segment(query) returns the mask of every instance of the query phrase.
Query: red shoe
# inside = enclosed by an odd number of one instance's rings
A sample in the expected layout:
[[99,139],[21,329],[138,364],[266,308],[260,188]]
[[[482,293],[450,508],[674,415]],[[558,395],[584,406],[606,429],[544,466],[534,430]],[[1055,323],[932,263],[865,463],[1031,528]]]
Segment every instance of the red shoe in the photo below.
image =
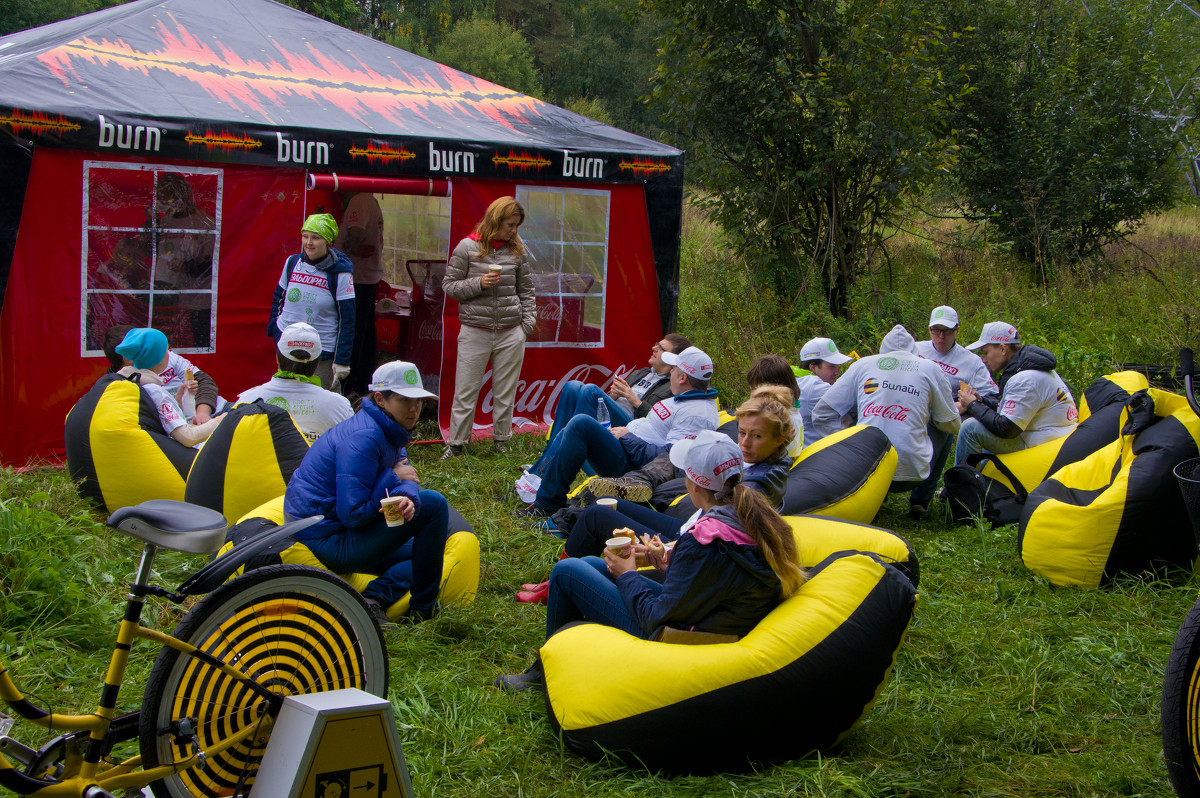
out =
[[536,592],[543,590],[548,589],[548,580],[541,583],[526,583],[521,586],[523,591]]
[[569,556],[566,552],[564,547],[560,552],[557,559],[561,561],[569,558]]
[[519,591],[516,595],[516,600],[521,603],[536,604],[546,604],[548,597],[548,581],[543,588],[535,591]]

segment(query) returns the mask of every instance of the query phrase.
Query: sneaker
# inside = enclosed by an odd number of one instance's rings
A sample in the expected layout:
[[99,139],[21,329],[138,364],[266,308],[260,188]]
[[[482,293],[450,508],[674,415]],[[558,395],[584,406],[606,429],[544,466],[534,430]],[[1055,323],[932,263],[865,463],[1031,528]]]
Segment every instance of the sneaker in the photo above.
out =
[[499,454],[503,454],[508,452],[508,448],[507,441],[502,441],[493,439],[493,452]]
[[517,518],[533,520],[542,519],[548,519],[554,512],[541,507],[535,503],[531,503],[513,511],[512,515]]
[[385,630],[394,628],[398,625],[387,616],[386,611],[380,603],[373,599],[365,599],[367,608],[381,630]]
[[921,505],[913,503],[909,505],[908,515],[909,519],[916,521],[923,521],[928,520],[930,514],[928,509]]
[[523,673],[499,676],[493,682],[493,686],[504,691],[517,692],[532,689],[544,689],[544,670],[539,656]]
[[595,477],[586,484],[588,488],[596,497],[614,497],[637,503],[645,503],[649,501],[653,494],[652,486],[628,478],[620,477],[616,478],[600,477]]
[[456,457],[463,456],[465,446],[461,445],[447,444],[441,457],[440,460],[444,461]]

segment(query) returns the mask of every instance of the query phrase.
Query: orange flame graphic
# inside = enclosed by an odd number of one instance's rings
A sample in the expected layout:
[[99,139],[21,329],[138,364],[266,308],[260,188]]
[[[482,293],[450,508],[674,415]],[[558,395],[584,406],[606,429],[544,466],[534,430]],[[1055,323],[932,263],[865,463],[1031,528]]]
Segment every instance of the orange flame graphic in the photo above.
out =
[[641,158],[634,158],[632,162],[623,160],[618,164],[621,171],[632,171],[635,175],[656,174],[660,174],[670,171],[672,167],[668,164],[661,161],[644,160]]
[[550,165],[550,161],[540,154],[531,155],[523,151],[518,155],[511,149],[506,157],[498,153],[494,155],[492,160],[494,165],[507,165],[511,171],[518,170],[523,172],[532,169],[540,169]]
[[388,145],[377,144],[371,141],[365,148],[356,145],[347,151],[354,159],[365,157],[370,165],[398,160],[402,162],[416,158],[415,154],[402,147],[397,149]]
[[59,133],[81,129],[79,125],[64,118],[60,115],[50,116],[38,111],[27,113],[14,108],[10,116],[0,116],[0,124],[7,125],[12,128],[13,132],[19,134],[23,129],[36,134],[51,132]]
[[221,149],[227,151],[240,149],[247,150],[263,147],[262,141],[245,134],[234,134],[227,130],[217,133],[208,128],[203,135],[190,132],[185,137],[185,141],[190,145],[202,145],[208,150]]
[[171,26],[161,19],[155,31],[163,46],[154,52],[137,50],[122,40],[81,38],[49,50],[37,57],[66,87],[78,89],[85,82],[77,70],[81,65],[112,66],[147,76],[164,72],[193,82],[217,100],[243,113],[255,112],[263,124],[276,125],[283,121],[279,111],[300,96],[320,107],[334,106],[363,123],[375,114],[394,124],[396,134],[422,133],[411,126],[414,119],[430,121],[426,113],[435,110],[469,120],[490,120],[515,130],[513,121],[524,121],[540,115],[541,101],[439,65],[436,74],[381,74],[357,60],[352,66],[336,61],[307,42],[304,53],[290,51],[274,40],[275,53],[264,53],[261,60],[244,58],[216,40],[211,45],[191,34],[178,20],[168,14]]

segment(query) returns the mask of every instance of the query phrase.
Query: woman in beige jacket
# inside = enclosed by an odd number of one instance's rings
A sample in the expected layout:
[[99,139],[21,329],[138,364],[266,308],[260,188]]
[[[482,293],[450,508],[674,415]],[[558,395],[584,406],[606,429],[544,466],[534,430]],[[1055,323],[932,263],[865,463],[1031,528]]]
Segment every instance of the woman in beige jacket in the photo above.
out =
[[446,294],[458,301],[460,326],[454,397],[449,436],[442,460],[462,454],[471,437],[476,405],[489,359],[492,365],[493,415],[493,443],[496,451],[504,451],[511,434],[514,400],[524,355],[524,343],[536,324],[536,308],[530,261],[517,230],[526,217],[523,207],[512,197],[501,197],[491,203],[474,232],[458,243],[450,257],[443,285]]

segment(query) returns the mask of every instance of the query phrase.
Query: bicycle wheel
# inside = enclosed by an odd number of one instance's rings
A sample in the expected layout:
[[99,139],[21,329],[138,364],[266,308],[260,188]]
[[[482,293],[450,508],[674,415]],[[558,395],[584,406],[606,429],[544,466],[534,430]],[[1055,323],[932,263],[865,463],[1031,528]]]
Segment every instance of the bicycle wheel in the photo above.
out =
[[[380,631],[360,594],[333,573],[305,566],[279,565],[256,569],[225,584],[199,602],[181,621],[173,635],[248,675],[278,695],[298,695],[352,687],[386,697],[388,676],[386,648]],[[274,720],[266,715],[264,699],[202,659],[164,647],[157,657],[146,685],[140,724],[140,748],[145,769],[187,759],[196,747],[206,749],[253,725],[257,729],[249,738],[194,767],[150,785],[157,798],[193,798],[197,796],[230,796],[250,790]],[[192,739],[180,739],[181,720],[186,728]]]
[[1200,798],[1200,598],[1184,619],[1172,646],[1164,679],[1161,714],[1161,724],[1164,756],[1170,781],[1177,795],[1183,798]]

